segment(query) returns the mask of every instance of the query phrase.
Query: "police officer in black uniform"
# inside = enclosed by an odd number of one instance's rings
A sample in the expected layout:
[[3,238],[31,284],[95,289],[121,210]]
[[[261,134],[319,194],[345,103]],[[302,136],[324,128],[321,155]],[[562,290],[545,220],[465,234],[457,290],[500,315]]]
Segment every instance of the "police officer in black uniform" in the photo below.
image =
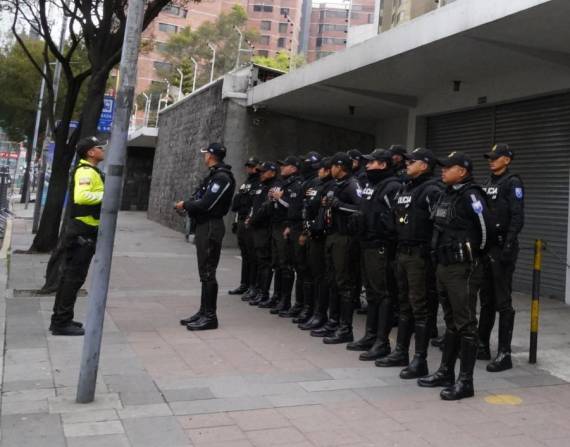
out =
[[367,160],[365,160],[362,153],[357,149],[352,149],[346,152],[352,161],[352,166],[353,174],[359,183],[362,189],[364,189],[368,181],[368,178],[366,172],[366,166]]
[[386,356],[390,353],[389,335],[392,327],[391,320],[391,299],[388,287],[388,275],[395,248],[396,236],[393,213],[394,198],[401,185],[400,181],[393,173],[391,166],[391,153],[383,149],[376,149],[370,154],[364,156],[366,162],[366,172],[368,180],[363,193],[358,217],[359,241],[367,305],[367,313],[365,334],[361,339],[347,345],[347,350],[362,351],[368,351],[361,354],[359,359],[365,361],[376,360]]
[[392,160],[393,168],[395,173],[402,181],[406,180],[407,169],[406,166],[406,160],[407,150],[404,146],[400,145],[391,145],[389,149],[392,155]]
[[[303,279],[302,262],[295,259],[295,250],[297,255],[301,251],[298,242],[293,239],[301,233],[300,221],[295,222],[293,226],[289,224],[289,210],[292,206],[297,209],[302,199],[301,189],[303,184],[303,179],[301,175],[301,158],[291,155],[278,162],[281,166],[281,186],[270,193],[275,202],[275,209],[272,216],[271,240],[275,275],[281,275],[281,298],[282,304],[276,307],[282,308],[290,305],[293,286],[295,284],[295,304],[287,310],[283,309],[277,314],[282,318],[296,318],[303,308]],[[277,303],[271,303],[271,308]],[[297,274],[297,279],[295,282],[295,274]],[[294,231],[291,235],[291,227]]]
[[301,237],[303,233],[303,212],[304,200],[307,190],[311,188],[319,182],[317,173],[321,157],[317,152],[312,151],[302,157],[302,164],[301,171],[302,181],[301,185],[289,194],[288,223],[288,227],[286,230],[293,245],[293,260],[297,277],[297,283],[302,285],[303,306],[299,314],[291,320],[299,326],[303,325],[310,319],[313,314],[315,295],[315,286],[314,279],[309,272],[308,246]]
[[246,227],[245,222],[248,216],[252,206],[253,194],[256,189],[259,182],[259,173],[256,168],[260,163],[257,158],[252,157],[247,160],[245,165],[247,176],[246,180],[240,187],[233,199],[231,211],[236,213],[235,221],[232,226],[232,230],[237,236],[238,244],[240,251],[242,260],[241,269],[241,278],[240,285],[235,289],[229,291],[229,295],[236,295],[247,294],[250,299],[256,294],[255,287],[256,268],[255,255],[255,251],[253,243],[253,234],[251,230]]
[[[437,299],[437,294],[429,294],[435,286],[435,271],[429,255],[433,229],[432,214],[443,188],[439,180],[433,176],[433,170],[436,164],[436,158],[429,149],[419,148],[406,155],[408,181],[402,186],[396,197],[395,213],[398,242],[396,262],[396,274],[398,282],[399,302],[400,309],[396,349],[388,356],[378,361],[377,366],[389,367],[394,366],[402,366],[407,367],[400,372],[401,379],[411,379],[428,375],[427,354],[429,338],[432,325],[431,318],[434,303],[429,302]],[[409,363],[409,344],[413,332],[415,332],[415,356]]]
[[259,182],[253,194],[253,198],[249,215],[245,221],[247,228],[251,229],[253,236],[253,243],[255,251],[255,258],[257,269],[255,283],[256,295],[248,300],[246,296],[241,297],[243,301],[248,301],[254,305],[258,305],[259,303],[268,299],[269,295],[269,289],[273,272],[271,268],[271,214],[273,210],[273,203],[269,197],[269,190],[279,184],[277,177],[279,167],[273,162],[267,161],[260,164],[258,168],[259,174]]
[[330,219],[327,231],[326,248],[326,260],[327,268],[331,270],[330,277],[334,277],[338,295],[340,314],[339,324],[334,334],[323,339],[324,344],[336,344],[350,342],[354,340],[352,324],[354,307],[355,307],[356,271],[359,261],[358,245],[349,221],[351,216],[359,210],[362,192],[357,180],[352,174],[352,161],[346,153],[338,152],[331,159],[331,172],[336,181],[334,192],[329,191],[322,203],[329,213]]
[[226,149],[221,143],[211,143],[207,148],[200,151],[204,154],[204,161],[210,172],[200,186],[200,194],[187,201],[180,201],[175,205],[178,210],[184,209],[196,222],[195,239],[199,274],[202,288],[201,295],[201,303],[199,311],[191,317],[181,320],[181,324],[186,325],[188,330],[205,330],[218,328],[218,321],[216,313],[217,305],[218,284],[216,278],[216,270],[219,262],[223,238],[225,233],[223,218],[229,211],[235,189],[235,180],[231,171],[231,167],[223,162],[226,155]]
[[493,231],[490,241],[488,255],[485,260],[485,278],[480,294],[481,308],[479,326],[479,359],[490,360],[489,340],[495,319],[495,313],[499,313],[498,352],[495,359],[487,365],[487,372],[498,372],[512,368],[511,353],[511,343],[513,331],[515,311],[512,304],[512,281],[519,249],[518,236],[524,225],[524,186],[519,176],[510,172],[509,167],[514,157],[512,149],[506,144],[497,144],[486,156],[492,173],[483,187],[487,195]]
[[[313,303],[312,307],[313,311],[311,317],[307,322],[299,324],[299,328],[303,330],[317,330],[323,327],[327,321],[327,311],[330,293],[330,282],[326,278],[326,269],[324,264],[325,254],[325,226],[324,215],[321,211],[321,202],[326,193],[335,182],[330,173],[330,158],[328,157],[320,160],[317,164],[317,175],[314,179],[307,182],[303,202],[303,232],[300,237],[300,244],[305,244],[307,248],[307,268],[306,279],[311,281]],[[312,158],[319,159],[319,155],[309,153],[305,162]],[[311,164],[316,165],[312,159]]]
[[256,289],[257,293],[255,297],[249,299],[250,305],[257,305],[261,302],[266,301],[269,297],[269,290],[272,278],[271,233],[271,217],[274,207],[274,202],[269,196],[269,191],[278,186],[279,182],[277,175],[279,168],[275,163],[267,161],[260,165],[258,169],[260,173],[260,182],[254,192],[251,211],[249,216],[246,220],[246,225],[253,230],[253,236],[257,267]]
[[[434,231],[431,247],[437,266],[436,273],[446,327],[444,350],[440,366],[434,374],[418,379],[418,385],[429,387],[445,386],[440,395],[443,400],[456,400],[474,396],[473,371],[476,359],[478,343],[476,311],[477,294],[483,279],[482,259],[487,248],[488,228],[488,212],[484,190],[474,182],[472,175],[473,166],[470,158],[461,152],[453,152],[446,158],[437,162],[443,166],[442,179],[447,186],[441,195],[434,212]],[[458,355],[460,359],[460,372],[456,383],[454,369]]]

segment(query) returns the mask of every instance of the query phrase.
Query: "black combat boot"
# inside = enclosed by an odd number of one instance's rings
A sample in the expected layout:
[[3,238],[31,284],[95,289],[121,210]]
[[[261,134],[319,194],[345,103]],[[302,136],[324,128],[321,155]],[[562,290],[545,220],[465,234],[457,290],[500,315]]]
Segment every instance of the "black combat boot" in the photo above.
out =
[[205,284],[201,282],[201,290],[200,307],[198,311],[199,312],[197,312],[191,316],[184,319],[180,320],[180,324],[184,326],[197,321],[203,316],[204,312],[204,308]]
[[409,362],[409,348],[412,330],[412,321],[407,315],[401,314],[399,317],[399,321],[396,345],[395,350],[388,355],[376,361],[375,365],[379,367],[398,367],[407,366]]
[[60,325],[51,325],[50,328],[52,335],[57,336],[84,336],[85,330],[81,327],[77,326],[76,322],[70,321]]
[[314,293],[316,298],[315,301],[313,314],[310,320],[303,324],[299,325],[299,328],[303,330],[311,330],[318,329],[324,326],[327,321],[327,312],[329,295],[328,290],[328,286],[317,281],[316,280],[314,286],[315,288]]
[[273,276],[274,280],[273,295],[269,296],[258,304],[258,307],[264,309],[271,309],[277,306],[281,299],[282,293],[282,274],[281,270],[275,270]]
[[341,296],[340,307],[340,318],[339,325],[333,336],[326,337],[322,340],[326,344],[338,344],[352,342],[354,338],[352,325],[353,319],[354,304],[351,300],[352,296],[350,292],[346,292]]
[[187,325],[187,329],[191,331],[198,331],[216,329],[218,328],[218,321],[216,313],[217,309],[217,301],[218,285],[215,280],[204,283],[205,287],[204,306],[204,312],[200,319]]
[[460,371],[456,384],[442,390],[440,394],[441,399],[449,401],[459,400],[465,398],[474,397],[473,378],[473,372],[476,360],[477,353],[478,341],[476,336],[462,336],[460,340],[461,347],[460,360]]
[[434,373],[425,377],[418,379],[418,385],[422,387],[448,387],[453,385],[455,381],[455,375],[454,370],[459,348],[459,339],[458,334],[454,331],[447,329],[444,335],[445,340],[443,344],[444,348],[440,365],[438,370]]
[[249,300],[249,305],[256,306],[263,301],[267,300],[269,297],[269,290],[272,278],[272,270],[269,268],[263,268],[258,271],[258,284],[259,286],[257,295]]
[[291,298],[292,290],[294,282],[294,276],[292,271],[286,270],[279,275],[280,279],[279,281],[281,286],[280,297],[279,302],[270,310],[270,314],[277,315],[281,312],[285,312],[289,310],[291,305]]
[[[389,337],[392,328],[391,321],[391,303],[389,298],[386,297],[382,299],[377,307],[377,331],[375,341],[374,343],[368,351],[361,354],[360,353],[359,360],[364,361],[368,361],[377,360],[387,356],[391,353]],[[372,309],[369,303],[369,311]]]
[[415,328],[415,353],[409,365],[400,372],[400,379],[415,379],[427,376],[429,372],[426,359],[427,357],[427,351],[430,333],[432,327],[427,321],[416,321]]
[[326,324],[319,329],[313,330],[311,331],[310,335],[314,337],[328,337],[334,335],[338,327],[340,318],[340,305],[338,293],[335,285],[331,285],[328,282],[329,286],[329,290],[328,311],[329,315]]
[[513,309],[508,311],[500,312],[499,317],[498,352],[496,358],[486,366],[487,372],[501,372],[512,368],[511,351],[511,344],[513,332],[515,312]]
[[378,297],[374,297],[375,299],[368,300],[367,312],[366,317],[365,332],[362,338],[354,342],[347,344],[346,349],[353,351],[368,351],[374,344],[376,340],[378,331],[378,318],[379,304]]
[[283,318],[294,318],[298,316],[301,312],[303,308],[304,299],[303,292],[303,284],[299,282],[297,277],[297,279],[295,282],[295,303],[289,310],[285,311],[279,312],[279,316]]
[[259,290],[254,286],[250,286],[247,291],[242,295],[241,300],[245,302],[246,302],[256,297],[259,292]]
[[228,291],[228,294],[231,295],[239,295],[243,294],[248,290],[248,286],[247,285],[242,283],[236,288]]
[[305,280],[303,284],[303,295],[304,303],[303,307],[301,311],[297,317],[293,318],[292,323],[294,324],[301,325],[309,321],[313,313],[314,306],[315,292],[315,288],[313,282]]
[[494,326],[496,313],[494,307],[489,303],[481,306],[478,330],[479,340],[477,356],[477,360],[491,360],[490,345],[490,337]]

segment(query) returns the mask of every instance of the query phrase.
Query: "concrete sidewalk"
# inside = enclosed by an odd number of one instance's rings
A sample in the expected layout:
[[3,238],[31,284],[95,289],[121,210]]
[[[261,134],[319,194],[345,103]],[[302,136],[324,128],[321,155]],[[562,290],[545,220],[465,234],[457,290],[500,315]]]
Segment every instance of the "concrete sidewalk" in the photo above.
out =
[[[200,290],[193,245],[186,243],[182,235],[148,221],[143,213],[120,213],[96,402],[84,406],[74,402],[83,338],[52,337],[47,330],[53,297],[39,297],[30,292],[41,287],[48,256],[12,254],[6,293],[0,293],[0,319],[5,319],[4,369],[2,379],[2,447],[81,447],[102,446],[167,447],[192,446],[222,447],[269,446],[472,446],[567,446],[570,435],[570,350],[568,328],[570,309],[557,301],[542,301],[539,365],[528,366],[529,297],[517,296],[517,324],[514,342],[516,368],[496,375],[485,372],[483,361],[476,367],[476,398],[454,403],[440,401],[437,390],[424,389],[398,378],[399,369],[381,369],[357,360],[358,353],[346,351],[345,346],[329,346],[297,329],[289,320],[277,318],[224,293],[238,282],[240,262],[236,251],[225,250],[218,273],[220,330],[194,334],[179,325],[178,320],[196,311]],[[14,224],[12,249],[27,249],[31,241],[29,216],[19,209]],[[437,368],[441,353],[430,349],[430,368]],[[82,297],[77,304],[78,319],[83,320],[87,298]],[[362,335],[363,317],[357,316],[356,335]],[[7,274],[4,263],[1,277]]]

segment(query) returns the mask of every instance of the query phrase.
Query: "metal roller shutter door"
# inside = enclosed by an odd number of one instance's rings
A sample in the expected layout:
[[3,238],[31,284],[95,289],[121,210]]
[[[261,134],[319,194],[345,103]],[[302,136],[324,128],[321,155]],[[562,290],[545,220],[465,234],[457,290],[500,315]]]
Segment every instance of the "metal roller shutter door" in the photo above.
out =
[[526,216],[525,227],[520,238],[522,248],[514,280],[514,290],[530,293],[531,287],[532,253],[533,242],[537,237],[547,240],[550,248],[544,257],[542,276],[542,294],[564,300],[566,268],[564,262],[567,246],[570,137],[570,94],[564,94],[481,109],[432,117],[428,119],[427,145],[441,156],[452,150],[461,150],[472,156],[475,163],[475,177],[480,181],[488,175],[487,164],[482,155],[495,142],[508,142],[516,153],[512,171],[520,174],[525,184],[526,192]]

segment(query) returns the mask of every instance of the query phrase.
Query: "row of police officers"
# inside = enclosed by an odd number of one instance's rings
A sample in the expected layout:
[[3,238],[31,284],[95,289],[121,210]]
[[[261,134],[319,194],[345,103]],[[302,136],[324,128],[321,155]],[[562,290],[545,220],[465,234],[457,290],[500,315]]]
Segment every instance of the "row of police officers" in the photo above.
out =
[[[275,163],[251,158],[245,163],[247,177],[234,196],[230,207],[235,214],[234,228],[242,255],[241,285],[228,293],[242,295],[242,300],[293,322],[327,344],[347,343],[347,350],[361,351],[360,360],[374,361],[377,367],[401,367],[401,379],[416,379],[420,387],[442,387],[441,399],[455,400],[473,396],[473,371],[476,359],[491,359],[489,341],[497,311],[499,315],[499,344],[496,356],[487,366],[487,371],[496,372],[511,368],[511,341],[515,314],[511,298],[511,284],[518,252],[518,236],[523,226],[524,189],[520,178],[508,169],[515,155],[507,144],[498,144],[485,154],[492,174],[482,187],[473,180],[473,161],[462,152],[453,152],[443,159],[437,159],[429,149],[419,148],[409,153],[401,146],[375,150],[366,156],[355,150],[326,157],[314,151],[300,157],[291,155]],[[209,164],[213,174],[203,182],[202,191],[212,209],[217,209],[216,222],[229,207],[227,185],[231,184],[229,170],[215,145]],[[434,334],[438,305],[442,307],[445,326],[442,361],[438,369],[429,375],[427,360],[429,340]],[[192,330],[217,328],[213,291],[206,288],[199,313],[180,322]],[[353,332],[353,317],[363,285],[365,291],[367,310],[365,334],[355,342]],[[213,225],[207,224],[204,237],[206,241],[216,240],[215,255],[200,278],[206,283],[214,281],[221,239],[211,236]],[[201,225],[209,221],[206,205],[200,205],[200,198],[178,203],[192,217],[197,209]],[[213,253],[208,243],[197,241],[198,261]],[[389,335],[396,319],[398,327],[395,347],[390,346]],[[433,174],[437,164],[442,168],[441,179]],[[413,356],[409,352],[412,335],[415,341]],[[480,300],[480,318],[477,322],[477,296]],[[457,378],[454,370],[458,358],[460,366]]]

